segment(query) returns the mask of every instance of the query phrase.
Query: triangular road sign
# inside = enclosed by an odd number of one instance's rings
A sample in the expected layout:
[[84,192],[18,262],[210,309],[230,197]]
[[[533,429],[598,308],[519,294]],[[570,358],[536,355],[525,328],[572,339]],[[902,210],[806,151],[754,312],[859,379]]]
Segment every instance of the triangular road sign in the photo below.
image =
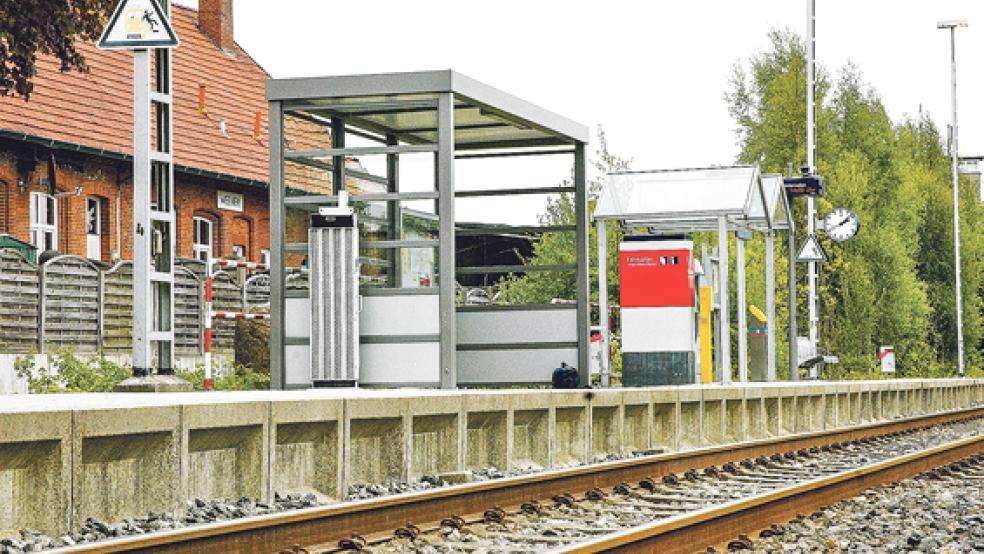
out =
[[828,258],[817,239],[816,235],[810,234],[799,250],[796,260],[798,262],[827,262]]
[[113,13],[98,44],[99,49],[125,49],[168,48],[177,46],[179,42],[169,20],[157,0],[122,0]]

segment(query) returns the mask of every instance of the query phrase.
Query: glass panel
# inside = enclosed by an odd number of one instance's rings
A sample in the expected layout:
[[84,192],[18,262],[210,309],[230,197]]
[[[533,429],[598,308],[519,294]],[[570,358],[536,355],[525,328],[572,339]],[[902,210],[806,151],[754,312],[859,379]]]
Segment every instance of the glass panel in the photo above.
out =
[[715,214],[723,212],[734,213],[743,213],[757,169],[750,167],[729,167],[675,171],[640,172],[611,175],[601,193],[594,216],[650,216],[657,214],[667,216],[698,212]]
[[55,225],[56,207],[56,201],[53,196],[45,195],[46,205],[45,218],[47,225]]
[[87,198],[87,234],[94,235],[99,235],[99,201],[95,198]]

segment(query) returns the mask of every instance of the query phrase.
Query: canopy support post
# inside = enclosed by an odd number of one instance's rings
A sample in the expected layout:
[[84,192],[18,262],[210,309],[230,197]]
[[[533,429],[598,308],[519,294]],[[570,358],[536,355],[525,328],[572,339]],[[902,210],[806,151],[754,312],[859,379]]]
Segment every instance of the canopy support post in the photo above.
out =
[[599,310],[599,323],[601,338],[601,348],[600,371],[601,386],[606,388],[611,386],[610,357],[610,336],[608,310],[607,256],[607,236],[605,220],[598,220],[596,224],[598,268],[598,282],[599,294],[598,298]]
[[719,319],[719,341],[720,349],[719,356],[722,384],[731,384],[730,333],[728,286],[728,239],[727,220],[725,216],[718,216],[718,223],[719,259],[718,263],[719,275],[719,304],[720,308]]
[[736,232],[736,279],[737,299],[738,347],[738,366],[739,382],[744,383],[748,382],[748,361],[747,354],[748,348],[747,325],[747,308],[745,266],[745,240]]
[[[788,315],[789,369],[791,381],[799,381],[798,376],[797,329],[797,306],[796,283],[796,253],[795,234],[790,224],[787,241],[788,259]],[[790,203],[790,212],[792,207]]]
[[765,233],[766,305],[766,315],[768,320],[766,324],[767,334],[767,373],[766,378],[767,382],[774,382],[776,378],[776,338],[775,333],[777,329],[775,310],[775,274],[774,231],[770,230]]

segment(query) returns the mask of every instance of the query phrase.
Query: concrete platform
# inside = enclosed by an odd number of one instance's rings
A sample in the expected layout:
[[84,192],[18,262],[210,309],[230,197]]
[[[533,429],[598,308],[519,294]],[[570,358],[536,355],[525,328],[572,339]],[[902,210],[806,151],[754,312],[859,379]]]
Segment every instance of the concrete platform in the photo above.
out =
[[417,479],[426,474],[452,473],[492,466],[499,469],[564,467],[600,458],[653,449],[672,451],[800,432],[815,431],[984,404],[984,379],[785,383],[562,391],[540,390],[498,390],[464,391],[333,389],[282,392],[140,393],[32,395],[0,395],[0,537],[27,526],[59,535],[91,517],[112,521],[150,511],[177,511],[187,499],[251,496],[269,500],[275,493],[314,493],[325,502],[342,498],[349,484]]

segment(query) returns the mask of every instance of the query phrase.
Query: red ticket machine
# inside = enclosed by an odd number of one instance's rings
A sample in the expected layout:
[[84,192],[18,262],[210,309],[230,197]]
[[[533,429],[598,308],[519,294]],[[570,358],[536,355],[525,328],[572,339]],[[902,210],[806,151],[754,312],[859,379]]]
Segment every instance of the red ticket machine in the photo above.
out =
[[688,237],[630,236],[620,246],[620,289],[623,371],[623,384],[627,386],[690,384],[694,382],[694,361],[696,289],[692,241]]

